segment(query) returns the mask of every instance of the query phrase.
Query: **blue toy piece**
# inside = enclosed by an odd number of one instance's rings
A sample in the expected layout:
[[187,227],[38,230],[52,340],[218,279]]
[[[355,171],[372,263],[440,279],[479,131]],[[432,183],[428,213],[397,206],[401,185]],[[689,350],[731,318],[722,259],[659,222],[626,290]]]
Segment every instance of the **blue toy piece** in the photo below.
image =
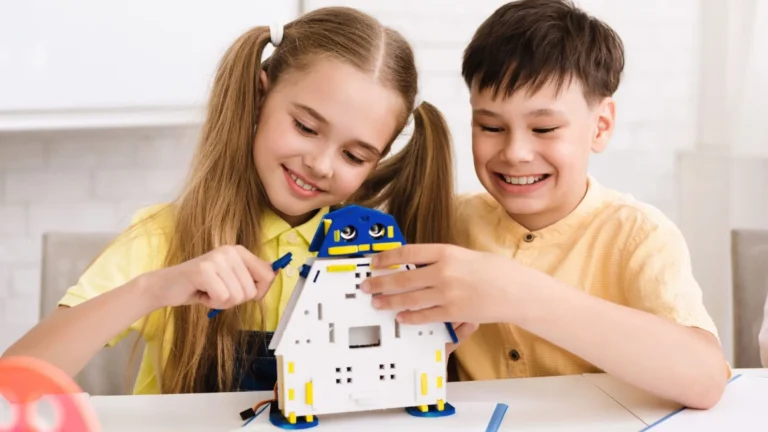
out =
[[350,205],[329,213],[324,217],[314,236],[309,248],[309,252],[317,252],[317,258],[332,258],[355,257],[396,248],[407,244],[393,216],[377,210],[355,205]]
[[450,403],[445,402],[442,412],[438,410],[436,405],[428,405],[428,411],[423,412],[416,407],[409,407],[405,408],[406,412],[407,412],[413,416],[420,417],[444,417],[449,416],[455,414],[455,407],[450,404]]
[[445,325],[452,341],[455,344],[459,343],[458,342],[458,338],[453,327],[451,323],[446,322]]
[[284,417],[279,408],[277,403],[272,403],[271,406],[269,416],[270,423],[279,428],[291,430],[297,430],[313,428],[319,424],[319,419],[315,415],[311,421],[307,421],[306,418],[297,418],[295,423],[291,423]]

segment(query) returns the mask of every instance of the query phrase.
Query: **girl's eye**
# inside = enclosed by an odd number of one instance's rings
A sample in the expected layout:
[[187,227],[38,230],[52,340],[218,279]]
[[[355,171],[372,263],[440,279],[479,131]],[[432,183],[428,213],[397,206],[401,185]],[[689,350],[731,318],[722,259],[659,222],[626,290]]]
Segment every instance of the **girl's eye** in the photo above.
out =
[[494,133],[498,133],[502,131],[502,128],[498,127],[492,127],[488,126],[480,125],[481,130],[487,132]]
[[552,132],[559,128],[555,127],[551,127],[553,128],[534,128],[533,131],[534,133],[539,134],[544,134]]
[[362,165],[365,161],[360,158],[356,156],[352,153],[348,151],[344,151],[344,154],[350,162],[351,162],[358,165]]
[[310,128],[305,125],[299,121],[295,119],[294,118],[294,123],[296,128],[302,133],[308,135],[317,135],[317,132]]

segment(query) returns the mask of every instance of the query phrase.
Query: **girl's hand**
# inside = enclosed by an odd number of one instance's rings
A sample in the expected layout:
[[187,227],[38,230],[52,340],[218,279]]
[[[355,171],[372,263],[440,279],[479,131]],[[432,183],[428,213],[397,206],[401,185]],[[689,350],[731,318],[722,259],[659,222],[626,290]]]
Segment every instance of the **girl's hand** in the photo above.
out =
[[258,258],[243,246],[226,245],[218,248],[204,255],[175,266],[158,270],[147,275],[148,284],[157,297],[160,307],[169,307],[201,303],[211,309],[227,309],[251,300],[263,298],[268,291],[275,276],[270,264]]
[[431,322],[467,322],[476,323],[509,322],[521,308],[519,298],[520,287],[527,287],[533,271],[505,257],[489,253],[479,252],[450,245],[436,244],[414,244],[379,253],[371,260],[374,268],[385,268],[395,265],[410,264],[425,265],[414,270],[398,272],[366,279],[361,287],[365,292],[382,294],[374,297],[373,304],[375,308],[404,311],[398,314],[398,320],[403,323],[416,324]]

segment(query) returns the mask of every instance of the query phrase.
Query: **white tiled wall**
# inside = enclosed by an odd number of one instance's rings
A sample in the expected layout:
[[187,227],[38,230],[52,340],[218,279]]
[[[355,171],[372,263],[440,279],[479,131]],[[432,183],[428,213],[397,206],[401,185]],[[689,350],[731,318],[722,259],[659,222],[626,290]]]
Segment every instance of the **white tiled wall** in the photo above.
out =
[[177,189],[185,174],[195,144],[196,128],[166,128],[162,129],[78,131],[0,134],[0,351],[4,349],[38,320],[41,250],[41,235],[47,231],[114,231],[126,226],[131,214],[140,206],[169,199]]
[[[105,130],[57,133],[53,132],[0,134],[0,352],[38,320],[39,275],[42,232],[53,230],[103,231],[120,229],[137,206],[170,198],[184,176],[195,141],[195,129],[157,129]],[[622,2],[611,0],[579,1],[584,8],[610,23],[624,39],[627,51],[627,72],[618,94],[618,127],[614,141],[607,152],[594,158],[591,171],[602,182],[625,190],[660,207],[676,219],[674,151],[694,147],[698,49],[697,0]],[[330,1],[306,0],[307,8],[345,4],[371,13],[402,32],[416,47],[422,78],[422,98],[442,108],[453,129],[459,166],[458,186],[461,191],[479,190],[471,162],[468,96],[459,75],[462,50],[481,21],[503,1],[476,0],[470,4],[464,0],[366,0]]]

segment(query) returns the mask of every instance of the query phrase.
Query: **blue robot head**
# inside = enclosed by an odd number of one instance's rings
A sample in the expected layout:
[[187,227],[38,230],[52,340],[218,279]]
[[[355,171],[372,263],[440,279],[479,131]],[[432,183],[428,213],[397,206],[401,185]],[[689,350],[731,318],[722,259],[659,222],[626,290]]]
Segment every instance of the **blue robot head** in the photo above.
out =
[[350,205],[329,213],[324,217],[314,236],[309,248],[309,252],[317,252],[317,257],[322,258],[359,256],[365,254],[378,252],[399,247],[407,243],[406,242],[393,216],[377,210],[355,205]]

